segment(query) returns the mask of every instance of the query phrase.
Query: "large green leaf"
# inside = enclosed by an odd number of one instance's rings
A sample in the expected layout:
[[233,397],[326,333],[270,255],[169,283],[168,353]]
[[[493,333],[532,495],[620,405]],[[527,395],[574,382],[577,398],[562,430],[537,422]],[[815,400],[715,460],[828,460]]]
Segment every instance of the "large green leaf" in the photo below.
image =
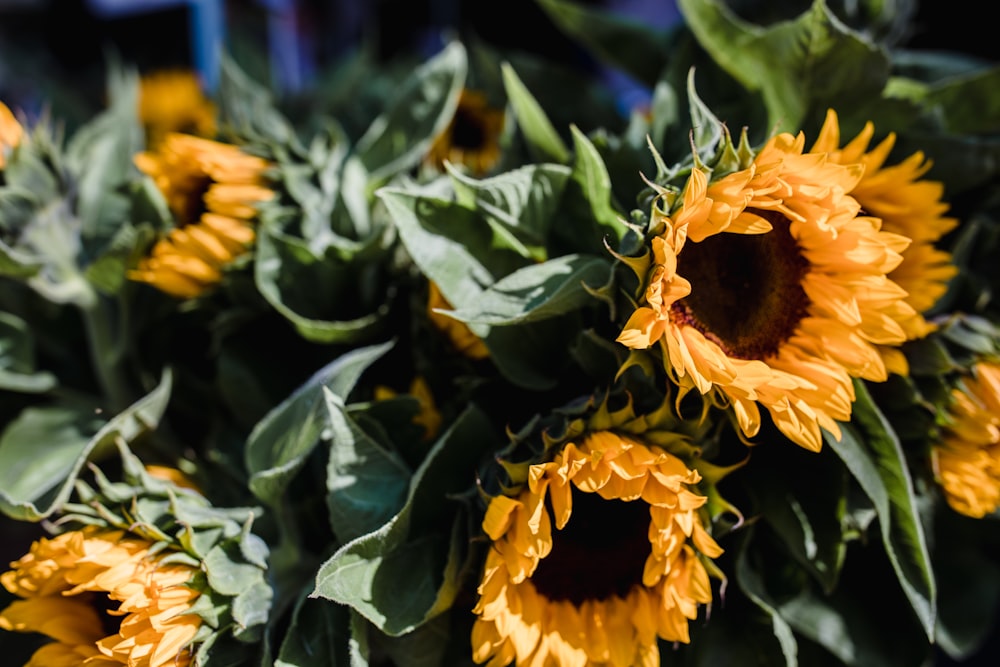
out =
[[318,371],[279,405],[272,409],[255,427],[248,437],[245,453],[246,468],[250,474],[249,486],[251,491],[264,502],[272,505],[278,502],[290,481],[319,443],[322,434],[328,423],[328,416],[324,400],[324,388],[345,399],[363,372],[392,346],[392,342],[356,349],[346,353]]
[[156,427],[165,410],[170,397],[172,383],[170,371],[165,371],[160,383],[154,390],[103,424],[95,416],[93,408],[55,406],[42,408],[28,408],[6,428],[0,440],[0,510],[15,518],[32,521],[43,519],[57,510],[69,497],[78,474],[89,458],[111,448],[121,439],[128,443]]
[[842,568],[847,546],[846,532],[851,530],[844,501],[848,487],[846,470],[833,452],[824,451],[817,454],[800,448],[778,451],[776,447],[756,449],[752,452],[750,464],[739,474],[747,476],[747,484],[760,506],[760,515],[781,538],[792,556],[813,576],[826,592],[833,592]]
[[520,269],[501,279],[485,290],[472,306],[447,312],[451,317],[469,323],[496,325],[510,325],[543,320],[569,312],[596,301],[587,288],[597,288],[608,281],[612,265],[604,258],[579,255],[567,255]]
[[143,133],[138,116],[139,79],[135,72],[113,71],[109,76],[110,107],[78,130],[68,142],[65,153],[66,166],[75,178],[75,211],[81,222],[81,234],[93,253],[99,253],[129,220],[129,203],[124,190],[137,174],[132,158],[144,147]]
[[13,314],[0,312],[0,390],[36,393],[48,391],[56,385],[56,377],[46,371],[35,371],[34,339],[26,322]]
[[[915,619],[906,608],[907,603],[894,585],[882,551],[878,548],[850,552],[843,581],[830,593],[819,592],[811,578],[787,560],[781,544],[761,525],[749,527],[735,565],[735,578],[741,589],[773,618],[776,636],[783,647],[787,665],[840,664],[879,667],[923,664],[930,652],[930,645]],[[841,662],[807,660],[803,650],[809,644],[788,633],[789,629],[822,647]],[[891,631],[886,631],[886,618],[892,618]]]
[[528,260],[513,252],[495,247],[492,228],[476,212],[456,202],[401,189],[384,188],[378,192],[399,231],[401,240],[417,265],[430,280],[436,283],[449,303],[458,308],[473,304],[485,288],[515,269],[528,264]]
[[446,46],[441,52],[415,70],[388,104],[386,110],[373,121],[365,133],[357,142],[356,153],[370,174],[371,182],[378,184],[419,163],[436,137],[444,130],[453,117],[461,91],[465,83],[468,66],[465,48],[456,41]]
[[626,228],[620,221],[620,217],[613,202],[611,178],[603,159],[594,145],[582,131],[574,125],[570,126],[574,144],[574,156],[570,181],[564,201],[581,227],[580,231],[574,230],[574,235],[585,233],[582,222],[590,217],[596,225],[597,231],[607,237],[610,246],[615,248]]
[[902,449],[890,426],[873,402],[864,384],[855,381],[856,398],[852,423],[843,425],[843,433],[840,441],[825,431],[825,442],[840,456],[853,476],[871,500],[876,510],[884,546],[901,586],[928,638],[933,640],[936,621],[936,585],[914,493],[914,488]]
[[879,97],[888,79],[889,61],[885,52],[865,37],[851,30],[834,15],[823,0],[814,0],[811,7],[793,20],[783,21],[764,27],[743,21],[721,0],[677,0],[686,21],[702,45],[720,66],[750,91],[761,91],[768,109],[769,125],[780,130],[796,132],[805,119],[819,115],[829,106],[846,108]]
[[476,407],[470,405],[438,441],[414,476],[404,508],[379,530],[360,537],[339,549],[318,571],[313,596],[327,598],[350,606],[384,632],[393,636],[408,633],[450,607],[457,593],[461,571],[461,548],[467,538],[455,530],[464,525],[464,519],[456,514],[460,506],[451,497],[474,484],[475,470],[481,456],[499,443],[491,423]]
[[562,164],[568,163],[570,154],[568,149],[541,106],[521,80],[509,63],[503,63],[501,66],[506,93],[520,128],[530,148],[539,161],[552,161]]
[[667,34],[654,31],[641,22],[624,17],[618,12],[593,8],[584,4],[562,0],[536,0],[561,30],[590,49],[597,57],[613,67],[623,70],[648,86],[654,86],[668,59],[669,38]]
[[349,616],[347,607],[326,600],[314,599],[303,596],[297,603],[292,616],[290,625],[282,640],[274,667],[312,667],[317,664],[327,667],[350,667],[351,663],[348,650],[349,634]]
[[[953,134],[983,134],[996,133],[1000,128],[1000,65],[950,77],[933,83],[911,85],[899,91],[900,95],[907,97],[940,118],[946,130]],[[901,84],[897,81],[894,89],[899,89]]]
[[500,247],[507,247],[527,258],[538,260],[546,259],[546,243],[554,212],[560,204],[570,171],[566,166],[552,164],[535,164],[511,170],[487,179],[479,180],[466,176],[453,169],[449,170],[453,182],[457,202],[480,213],[493,230],[495,244]]
[[347,316],[338,320],[336,311],[345,309],[360,310],[376,300],[377,278],[362,259],[347,261],[340,259],[333,248],[317,255],[304,240],[265,229],[257,236],[254,278],[260,292],[275,309],[290,321],[305,339],[319,343],[341,343],[354,342],[369,336],[380,324],[386,313],[387,305],[374,306],[372,311],[355,317]]
[[219,100],[219,123],[223,132],[244,141],[262,142],[281,147],[291,148],[300,152],[305,152],[291,123],[276,107],[269,90],[249,77],[229,54],[223,53],[220,61]]
[[344,543],[376,530],[385,524],[404,504],[411,475],[411,471],[400,457],[363,431],[347,413],[343,400],[325,387],[323,391],[329,420],[331,437],[326,479],[327,489],[327,505],[332,530],[340,542]]

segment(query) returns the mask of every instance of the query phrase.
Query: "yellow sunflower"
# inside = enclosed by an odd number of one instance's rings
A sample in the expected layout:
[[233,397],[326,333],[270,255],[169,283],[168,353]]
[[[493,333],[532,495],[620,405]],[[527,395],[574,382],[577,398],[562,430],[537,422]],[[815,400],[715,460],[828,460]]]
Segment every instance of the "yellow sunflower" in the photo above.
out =
[[445,161],[466,166],[474,175],[481,176],[489,172],[498,161],[500,156],[500,137],[503,131],[505,115],[504,110],[491,107],[486,98],[481,92],[465,89],[461,93],[455,113],[447,128],[435,139],[424,161],[441,170]]
[[191,566],[163,561],[168,552],[153,552],[152,543],[117,530],[89,527],[36,541],[25,556],[10,565],[14,568],[0,576],[0,584],[19,598],[0,612],[0,628],[14,631],[43,633],[55,641],[40,648],[26,665],[53,667],[68,665],[150,667],[183,667],[191,661],[191,644],[201,625],[201,618],[190,611],[200,593],[190,584],[199,572]]
[[139,105],[139,118],[145,129],[148,148],[158,147],[169,133],[178,132],[204,137],[213,137],[216,131],[216,112],[214,104],[206,97],[196,73],[186,70],[163,70],[143,76],[140,82]]
[[530,465],[528,485],[517,497],[499,495],[491,499],[482,526],[492,542],[478,591],[471,645],[475,661],[497,667],[508,664],[566,666],[602,665],[623,667],[659,665],[658,640],[689,642],[688,622],[697,617],[699,606],[713,600],[708,574],[701,558],[715,558],[723,552],[703,526],[699,511],[707,499],[689,488],[701,480],[699,473],[662,449],[610,431],[597,431],[565,445],[551,462]]
[[6,105],[0,102],[0,170],[6,166],[6,154],[8,150],[18,145],[23,135],[23,128]]
[[970,377],[964,379],[962,388],[953,389],[949,413],[950,421],[941,442],[933,448],[933,461],[936,475],[944,491],[947,502],[954,510],[970,517],[981,518],[996,511],[1000,504],[1000,363],[980,362],[973,367]]
[[[910,246],[901,251],[902,261],[888,276],[908,293],[903,301],[911,307],[892,313],[909,339],[921,338],[935,328],[922,317],[945,292],[949,281],[958,273],[950,254],[935,247],[937,241],[956,226],[957,219],[944,216],[949,207],[941,200],[944,190],[942,183],[921,179],[933,164],[918,151],[896,165],[886,166],[886,161],[895,143],[896,136],[893,132],[868,152],[875,128],[870,121],[855,138],[841,148],[838,118],[834,110],[830,110],[811,153],[827,153],[830,160],[839,164],[861,163],[866,167],[863,176],[850,192],[866,213],[882,219],[882,230],[911,238]],[[880,351],[889,370],[904,375],[909,371],[906,359],[898,349],[880,346]]]
[[753,437],[761,426],[758,405],[766,407],[778,429],[797,444],[818,452],[822,443],[820,426],[839,438],[838,420],[849,420],[854,397],[852,376],[882,382],[888,375],[877,345],[898,345],[906,339],[898,316],[913,309],[903,301],[907,293],[886,276],[898,266],[909,239],[881,230],[880,219],[861,214],[859,203],[847,193],[853,190],[865,171],[861,164],[839,165],[824,153],[803,154],[804,136],[782,133],[767,141],[748,167],[711,182],[701,169],[693,168],[679,200],[671,203],[671,193],[663,189],[652,213],[663,231],[651,239],[651,252],[644,259],[625,258],[644,282],[643,298],[617,339],[632,350],[660,344],[666,368],[674,381],[730,403],[743,434]]
[[271,166],[265,159],[243,153],[238,147],[184,134],[170,133],[156,152],[143,152],[135,157],[136,165],[154,180],[177,219],[178,227],[156,243],[151,252],[129,275],[130,279],[146,282],[169,294],[183,298],[196,297],[222,280],[223,269],[237,257],[245,253],[255,238],[253,223],[257,204],[271,199],[274,193],[265,184],[264,172]]
[[458,352],[471,359],[476,360],[487,358],[489,354],[488,349],[480,337],[473,333],[465,323],[436,311],[439,310],[451,310],[452,306],[443,295],[438,287],[434,282],[430,282],[428,290],[427,314],[432,326],[444,335]]

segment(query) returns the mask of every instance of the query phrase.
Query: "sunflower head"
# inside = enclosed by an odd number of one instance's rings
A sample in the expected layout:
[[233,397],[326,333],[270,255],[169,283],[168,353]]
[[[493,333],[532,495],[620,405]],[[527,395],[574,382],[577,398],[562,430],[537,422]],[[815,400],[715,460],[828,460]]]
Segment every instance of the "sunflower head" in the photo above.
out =
[[975,518],[981,518],[995,512],[1000,506],[1000,361],[994,359],[977,362],[952,391],[946,422],[939,441],[932,448],[934,471],[948,504],[957,512]]
[[712,598],[709,574],[725,578],[711,560],[723,552],[706,527],[714,509],[700,487],[703,480],[693,461],[700,452],[699,435],[707,440],[705,423],[682,422],[674,416],[668,400],[652,411],[638,411],[626,396],[616,408],[606,396],[569,405],[560,416],[534,423],[512,438],[511,447],[497,459],[502,470],[497,476],[483,475],[487,506],[481,528],[491,543],[478,589],[472,644],[475,661],[488,664],[615,665],[659,664],[658,640],[689,642],[688,624]]
[[822,153],[804,153],[804,135],[778,134],[756,151],[732,146],[727,133],[716,163],[703,165],[696,154],[690,169],[670,171],[668,182],[656,184],[643,248],[622,260],[639,276],[638,300],[617,341],[634,350],[651,349],[660,356],[670,381],[708,396],[716,404],[729,407],[744,437],[754,437],[761,426],[760,405],[768,411],[777,428],[795,443],[814,451],[822,447],[821,427],[839,437],[837,421],[849,419],[854,398],[852,377],[883,381],[888,373],[877,346],[902,344],[905,334],[893,315],[912,310],[902,300],[906,293],[886,275],[899,265],[908,238],[881,230],[881,220],[865,214],[850,193],[865,169],[861,164],[839,165]]
[[505,112],[501,109],[490,106],[486,97],[483,93],[465,88],[461,93],[455,113],[445,130],[435,139],[425,159],[426,163],[437,169],[442,169],[446,161],[468,168],[474,175],[481,176],[489,172],[498,161],[500,156],[500,138],[504,128]]
[[148,283],[169,294],[182,298],[197,297],[222,280],[223,271],[237,258],[246,253],[255,236],[254,222],[258,205],[274,198],[274,193],[267,185],[265,175],[271,164],[262,158],[242,152],[238,147],[184,134],[170,133],[156,151],[140,153],[135,159],[137,166],[153,179],[175,217],[178,227],[170,231],[154,245],[151,251],[129,275],[130,279]]
[[216,112],[214,104],[205,96],[201,83],[194,72],[187,70],[163,70],[151,73],[141,78],[139,96],[139,118],[145,129],[148,147],[154,148],[160,145],[169,133],[176,132],[211,138],[216,133]]
[[6,105],[0,102],[0,170],[6,166],[6,156],[7,152],[19,144],[23,135],[23,128]]
[[267,552],[264,542],[249,532],[254,512],[240,509],[215,510],[201,494],[147,473],[140,462],[122,448],[126,479],[113,483],[96,470],[96,488],[78,480],[78,503],[66,503],[59,525],[64,531],[38,541],[0,577],[0,584],[18,598],[0,612],[0,628],[10,631],[40,633],[53,641],[40,647],[29,664],[63,664],[128,665],[136,667],[172,667],[197,661],[202,665],[210,652],[223,646],[245,646],[258,638],[262,619],[248,614],[243,596],[266,608],[271,593],[264,576]]
[[[876,145],[869,148],[876,128],[868,122],[855,138],[841,146],[839,121],[836,112],[831,109],[827,113],[826,119],[811,152],[826,154],[829,160],[839,164],[864,164],[864,173],[850,192],[865,212],[880,219],[884,231],[911,239],[909,245],[900,251],[901,262],[887,275],[907,293],[901,301],[909,307],[886,311],[901,326],[908,340],[925,336],[935,327],[923,317],[946,292],[950,280],[958,273],[949,253],[935,246],[936,242],[957,225],[957,219],[945,215],[949,207],[942,199],[945,190],[941,183],[922,178],[933,164],[919,151],[898,162],[889,162],[896,136],[890,133]],[[889,369],[900,374],[907,374],[906,359],[894,347],[878,346]]]

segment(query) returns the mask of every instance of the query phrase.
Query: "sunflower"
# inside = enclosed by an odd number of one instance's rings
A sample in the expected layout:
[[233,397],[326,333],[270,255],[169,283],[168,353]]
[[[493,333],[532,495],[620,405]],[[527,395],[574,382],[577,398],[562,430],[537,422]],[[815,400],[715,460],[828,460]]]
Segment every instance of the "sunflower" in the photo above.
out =
[[27,665],[81,665],[147,667],[182,667],[191,661],[191,645],[203,621],[190,611],[200,592],[192,585],[198,572],[193,566],[165,560],[169,552],[153,550],[153,543],[121,531],[91,526],[36,541],[25,556],[10,565],[14,568],[0,576],[0,584],[19,598],[0,612],[0,627],[11,631],[43,633],[55,641],[40,647]]
[[702,478],[671,453],[611,431],[595,431],[565,445],[551,462],[530,465],[528,483],[516,498],[498,494],[489,503],[482,526],[492,543],[479,586],[472,637],[474,661],[491,665],[594,665],[625,666],[659,664],[658,639],[688,643],[688,622],[697,617],[699,605],[712,601],[708,573],[701,559],[717,557],[723,552],[704,527],[698,511],[708,500],[690,489]]
[[18,145],[23,135],[23,128],[6,105],[0,102],[0,170],[6,166],[6,154],[8,150]]
[[981,518],[996,511],[1000,504],[1000,363],[981,362],[973,366],[971,375],[963,380],[962,387],[952,390],[952,402],[949,409],[949,423],[941,442],[932,448],[935,473],[948,503],[954,510],[970,517]]
[[498,161],[500,156],[500,137],[503,131],[505,115],[504,111],[490,106],[486,98],[481,92],[466,89],[461,92],[454,116],[444,131],[436,137],[424,161],[438,169],[442,168],[446,160],[453,163],[463,165],[476,175],[481,176],[489,172]]
[[429,320],[433,327],[443,334],[457,351],[468,358],[475,360],[483,359],[489,357],[489,351],[481,338],[474,333],[465,323],[450,317],[438,311],[452,309],[452,305],[448,302],[434,282],[430,282],[428,289],[427,313]]
[[143,76],[140,82],[139,103],[139,118],[145,129],[147,144],[150,148],[158,147],[169,133],[178,132],[204,137],[214,136],[216,129],[216,112],[213,103],[204,95],[200,81],[193,72],[186,70],[162,70]]
[[674,381],[730,403],[741,431],[750,438],[760,430],[759,404],[767,409],[777,427],[796,444],[818,452],[822,443],[820,426],[840,438],[837,420],[849,420],[854,397],[852,377],[884,382],[888,374],[877,345],[897,345],[907,339],[898,318],[913,309],[903,301],[906,293],[886,275],[898,266],[909,239],[882,230],[880,219],[862,214],[857,200],[849,195],[864,174],[862,164],[839,165],[823,153],[803,154],[804,136],[784,133],[772,137],[746,167],[710,182],[703,170],[693,167],[678,202],[663,186],[652,213],[659,232],[651,240],[651,250],[644,258],[624,258],[643,281],[643,302],[632,314],[616,340],[635,350],[661,345],[666,369]]
[[252,222],[256,215],[255,205],[271,199],[274,192],[265,186],[264,173],[270,165],[266,160],[245,153],[235,146],[183,134],[170,133],[156,152],[145,152],[136,156],[136,165],[154,180],[177,219],[178,227],[156,243],[151,252],[129,275],[131,279],[149,283],[169,294],[183,298],[198,296],[221,280],[223,268],[245,252],[256,237]]
[[[942,183],[921,179],[933,164],[919,151],[897,164],[886,167],[886,161],[897,138],[893,132],[868,152],[875,128],[870,121],[857,136],[841,148],[838,118],[834,110],[829,110],[818,138],[810,152],[826,153],[831,161],[841,164],[862,163],[865,167],[864,175],[850,192],[866,213],[882,219],[882,230],[911,238],[911,244],[901,252],[902,260],[898,267],[889,273],[889,277],[908,293],[903,301],[911,307],[892,313],[910,340],[922,337],[935,328],[922,317],[945,292],[949,281],[958,273],[950,254],[935,247],[936,242],[957,225],[957,219],[944,216],[949,206],[941,201],[944,189]],[[891,371],[904,375],[908,373],[908,365],[900,350],[880,345],[880,351],[887,366]]]

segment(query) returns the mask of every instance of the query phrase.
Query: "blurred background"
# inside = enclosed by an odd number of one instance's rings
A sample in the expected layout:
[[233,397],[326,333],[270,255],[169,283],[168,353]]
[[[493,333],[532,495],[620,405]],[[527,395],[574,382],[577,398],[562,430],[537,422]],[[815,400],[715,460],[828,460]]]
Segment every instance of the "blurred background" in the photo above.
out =
[[[518,51],[596,73],[606,80],[624,114],[647,99],[649,93],[620,73],[604,68],[567,39],[532,0],[294,0],[0,0],[0,99],[31,117],[46,109],[68,121],[88,117],[102,107],[106,66],[111,57],[136,65],[142,75],[160,69],[180,68],[196,70],[210,91],[218,80],[219,54],[224,48],[257,80],[268,84],[280,95],[295,96],[363,44],[387,61],[404,54],[430,56],[452,35],[477,38],[503,51]],[[914,16],[912,33],[900,36],[901,44],[918,48],[952,48],[993,60],[999,59],[997,42],[987,34],[991,22],[982,18],[983,6],[973,0],[908,2],[890,3]],[[656,28],[668,28],[681,20],[674,0],[578,0],[577,4],[613,11]],[[809,6],[808,0],[788,0],[781,4]]]
[[[0,0],[0,101],[31,119],[47,113],[72,128],[103,109],[107,65],[116,60],[136,67],[142,75],[169,69],[188,69],[197,72],[207,90],[212,91],[218,83],[220,54],[226,51],[255,79],[270,86],[281,99],[294,100],[361,47],[371,50],[379,61],[389,62],[401,56],[431,56],[452,36],[480,40],[503,52],[520,52],[577,69],[604,80],[623,119],[649,99],[650,92],[623,74],[603,66],[562,34],[533,0],[229,0]],[[896,0],[899,10],[912,13],[911,32],[899,36],[899,44],[912,48],[956,50],[993,61],[1000,61],[1000,47],[993,35],[986,4],[971,0],[909,2]],[[674,0],[576,0],[577,4],[613,11],[655,28],[667,29],[682,21]],[[0,519],[0,569],[24,551],[24,545],[39,532],[39,526]],[[1000,654],[1000,634],[979,655],[963,665],[997,665]],[[782,5],[808,7],[810,0],[783,0]],[[935,665],[955,665],[946,656],[937,655]]]

